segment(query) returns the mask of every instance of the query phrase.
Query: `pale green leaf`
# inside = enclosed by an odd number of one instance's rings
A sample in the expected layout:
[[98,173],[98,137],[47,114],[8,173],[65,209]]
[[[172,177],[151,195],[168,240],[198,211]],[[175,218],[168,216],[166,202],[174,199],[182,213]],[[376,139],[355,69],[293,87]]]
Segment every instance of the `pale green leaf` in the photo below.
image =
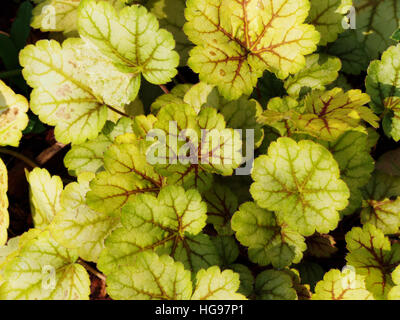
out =
[[289,75],[298,72],[305,64],[304,55],[314,52],[320,39],[319,34],[314,27],[303,23],[307,17],[310,5],[308,0],[280,0],[273,3],[266,0],[242,0],[233,2],[229,0],[209,0],[205,1],[189,0],[185,12],[185,16],[188,22],[184,25],[184,30],[188,37],[196,46],[190,53],[188,64],[194,71],[199,73],[201,80],[217,86],[224,97],[232,100],[238,98],[243,94],[250,95],[256,85],[258,79],[265,70],[273,72],[283,79]]
[[306,57],[306,67],[294,75],[285,80],[284,86],[290,96],[298,97],[301,93],[305,93],[309,90],[324,90],[326,86],[336,80],[339,74],[338,73],[342,66],[339,58],[320,54],[315,54]]
[[72,175],[78,175],[83,172],[96,172],[100,171],[104,164],[104,153],[113,142],[116,137],[123,134],[132,132],[132,121],[128,118],[121,118],[117,124],[110,122],[106,122],[101,134],[94,139],[89,140],[81,144],[77,144],[72,146],[70,151],[66,155],[64,159],[64,164]]
[[27,241],[20,250],[18,255],[9,261],[4,268],[3,278],[4,282],[0,287],[0,299],[11,300],[45,300],[81,300],[89,298],[90,290],[90,283],[89,276],[83,267],[75,262],[78,258],[76,252],[63,248],[51,238],[49,231],[43,231],[38,233],[35,237]]
[[320,145],[310,141],[304,140],[297,143],[289,138],[280,138],[275,142],[271,143],[267,155],[262,155],[255,160],[252,176],[255,181],[252,185],[250,191],[259,206],[275,212],[279,221],[285,222],[289,227],[303,235],[307,236],[312,234],[316,231],[326,233],[336,228],[339,221],[339,212],[348,205],[349,191],[345,183],[339,178],[340,172],[337,163],[329,151]]
[[97,173],[95,179],[91,181],[90,190],[87,195],[87,202],[90,207],[96,211],[119,216],[122,207],[126,204],[128,200],[134,197],[138,194],[148,192],[157,192],[163,184],[163,178],[156,173],[151,165],[147,162],[146,151],[149,143],[142,139],[138,139],[132,132],[127,134],[117,137],[114,143],[107,150],[104,154],[104,165],[105,171]]
[[324,279],[316,284],[315,292],[312,296],[312,300],[374,300],[373,296],[366,288],[364,278],[361,276],[348,269],[342,272],[336,269],[332,269],[324,275]]
[[63,190],[63,182],[59,176],[51,176],[46,169],[35,168],[34,170],[26,174],[28,182],[30,186],[30,192],[31,210],[35,228],[42,229],[46,228],[61,209],[60,195]]
[[349,232],[346,235],[347,248],[349,252],[346,257],[347,264],[355,269],[356,273],[365,277],[366,288],[373,294],[376,299],[386,299],[388,293],[394,284],[391,278],[391,273],[400,262],[400,246],[396,244],[391,245],[389,238],[385,237],[383,232],[372,225],[366,224],[363,228],[355,227]]
[[18,146],[22,135],[22,130],[28,125],[28,117],[26,113],[28,110],[28,103],[25,97],[19,94],[15,94],[11,88],[7,86],[4,82],[0,80],[0,146],[6,146],[8,145],[16,147]]
[[328,0],[324,1],[318,0],[311,0],[311,7],[309,15],[307,22],[313,24],[321,35],[321,39],[319,45],[325,45],[336,40],[338,35],[344,31],[342,24],[343,19],[347,9],[352,5],[352,0]]
[[184,269],[183,263],[175,262],[171,257],[164,255],[160,257],[154,253],[144,252],[137,256],[137,259],[131,264],[127,265],[123,265],[107,276],[107,292],[113,299],[122,300],[186,300],[190,299],[192,292],[192,288],[191,275],[190,271]]
[[237,293],[240,285],[239,274],[236,273],[230,270],[225,270],[221,272],[218,266],[214,266],[207,269],[208,270],[203,269],[198,272],[196,276],[196,284],[193,290],[192,300],[246,300],[245,296],[241,294]]
[[73,182],[66,186],[61,196],[61,201],[62,209],[57,214],[50,225],[50,231],[57,242],[67,248],[76,249],[79,256],[87,261],[97,262],[99,256],[104,247],[104,240],[117,225],[118,219],[111,217],[106,214],[96,212],[88,207],[85,202],[85,198],[86,194],[89,189],[89,183],[95,174],[89,173],[78,175],[78,182]]
[[133,74],[138,77],[141,73],[148,82],[155,84],[161,84],[169,82],[177,73],[176,68],[179,62],[179,55],[173,50],[175,46],[175,42],[171,33],[163,29],[159,29],[159,24],[157,18],[153,14],[149,13],[145,7],[136,5],[124,8],[118,12],[111,4],[103,1],[98,3],[94,0],[82,0],[79,9],[79,33],[82,38],[91,43],[101,52],[110,58],[119,69],[125,72]]
[[[136,98],[140,82],[140,78],[118,71],[107,58],[98,54],[95,50],[84,44],[82,40],[73,38],[65,41],[61,47],[59,43],[53,40],[42,40],[33,45],[27,46],[20,54],[20,63],[24,67],[23,74],[29,85],[34,88],[31,97],[31,110],[38,115],[42,122],[56,126],[55,131],[56,139],[63,143],[82,143],[87,139],[92,139],[96,137],[103,127],[107,119],[109,112],[106,103],[115,111]],[[107,82],[104,72],[107,68]]]
[[162,188],[157,198],[148,194],[142,194],[137,196],[134,201],[130,201],[123,209],[122,218],[122,227],[113,231],[106,241],[106,249],[102,252],[99,262],[99,268],[107,274],[118,268],[118,266],[128,264],[136,259],[137,254],[144,251],[155,251],[160,254],[169,254],[179,261],[183,262],[186,268],[194,271],[219,263],[219,256],[209,237],[201,232],[206,223],[206,205],[202,200],[200,194],[194,189],[186,191],[180,186],[168,186]]
[[258,207],[255,203],[248,202],[241,205],[238,211],[234,215],[232,219],[232,228],[236,233],[236,237],[242,245],[249,247],[248,252],[250,260],[261,265],[266,265],[270,264],[279,269],[301,261],[303,253],[306,249],[306,245],[302,236],[289,228],[284,223],[280,224],[276,219],[274,213]]

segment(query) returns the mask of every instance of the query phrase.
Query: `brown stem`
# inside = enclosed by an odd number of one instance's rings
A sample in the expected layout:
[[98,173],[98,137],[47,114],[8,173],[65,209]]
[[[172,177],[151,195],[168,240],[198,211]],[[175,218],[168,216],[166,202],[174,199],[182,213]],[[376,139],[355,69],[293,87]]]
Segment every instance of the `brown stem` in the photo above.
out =
[[24,155],[15,151],[10,150],[5,148],[0,148],[0,153],[9,155],[14,157],[22,161],[32,168],[35,168],[39,166],[35,163],[35,162]]
[[165,94],[169,94],[170,92],[165,85],[159,85],[161,89],[162,89]]
[[105,275],[104,275],[94,268],[92,267],[87,263],[81,259],[78,259],[78,263],[82,265],[84,268],[97,277],[101,280],[105,282],[106,280],[106,279]]
[[37,156],[36,159],[37,163],[42,166],[43,165],[48,161],[56,154],[66,146],[66,145],[59,142],[57,142],[50,147],[46,149]]

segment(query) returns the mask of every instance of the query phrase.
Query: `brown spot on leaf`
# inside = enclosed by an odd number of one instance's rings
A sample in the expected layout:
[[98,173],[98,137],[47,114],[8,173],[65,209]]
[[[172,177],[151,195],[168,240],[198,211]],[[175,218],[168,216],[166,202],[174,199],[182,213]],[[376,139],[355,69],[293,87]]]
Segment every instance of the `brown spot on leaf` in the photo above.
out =
[[64,84],[64,85],[59,88],[58,87],[57,94],[58,96],[65,97],[71,94],[72,92],[70,85],[66,84]]
[[216,53],[214,51],[210,51],[210,55],[215,56],[216,56]]
[[222,69],[220,69],[219,72],[221,76],[225,76],[226,74],[226,72]]

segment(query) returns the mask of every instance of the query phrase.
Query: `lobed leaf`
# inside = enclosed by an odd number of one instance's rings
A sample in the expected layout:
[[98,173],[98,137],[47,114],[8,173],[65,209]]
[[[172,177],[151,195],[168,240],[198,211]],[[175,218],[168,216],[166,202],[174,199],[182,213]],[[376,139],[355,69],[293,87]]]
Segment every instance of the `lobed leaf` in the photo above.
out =
[[249,190],[259,206],[275,212],[279,221],[284,221],[289,227],[303,235],[308,236],[317,231],[325,234],[337,226],[339,219],[338,211],[343,209],[348,205],[349,192],[348,187],[339,177],[340,173],[337,163],[327,149],[311,141],[303,140],[298,143],[289,138],[280,138],[275,142],[271,143],[267,155],[262,155],[255,160],[252,175],[254,182]]
[[17,147],[22,136],[22,132],[26,127],[28,123],[28,118],[27,114],[28,108],[28,102],[24,96],[14,93],[11,88],[7,86],[4,82],[0,80],[0,146],[8,146],[6,145]]
[[312,26],[303,23],[307,17],[310,6],[309,1],[280,0],[273,3],[265,0],[258,1],[254,0],[247,1],[213,0],[202,1],[196,0],[189,0],[185,12],[185,16],[188,22],[184,25],[184,30],[188,37],[196,46],[190,53],[188,64],[194,71],[200,74],[200,79],[211,84],[217,85],[222,95],[226,98],[232,100],[239,98],[243,94],[250,95],[259,78],[265,70],[273,72],[280,78],[284,79],[290,74],[298,72],[305,64],[304,56],[313,52],[320,39],[318,32]]

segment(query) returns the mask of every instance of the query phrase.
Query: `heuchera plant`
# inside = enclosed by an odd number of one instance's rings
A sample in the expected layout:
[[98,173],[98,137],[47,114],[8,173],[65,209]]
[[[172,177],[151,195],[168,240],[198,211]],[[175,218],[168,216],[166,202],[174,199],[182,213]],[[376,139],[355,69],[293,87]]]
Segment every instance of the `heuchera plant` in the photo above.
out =
[[397,0],[224,0],[62,0],[34,0],[31,27],[52,33],[51,40],[42,39],[26,46],[11,39],[10,49],[18,51],[23,77],[32,89],[28,100],[0,80],[0,146],[17,147],[28,124],[28,109],[45,124],[54,127],[55,139],[68,150],[63,162],[70,176],[53,176],[43,167],[26,171],[34,227],[19,236],[8,234],[7,168],[0,158],[0,299],[89,299],[92,273],[106,283],[106,293],[113,299],[163,299],[172,300],[203,299],[400,299],[400,150],[396,144],[400,139],[400,29],[400,7]]

